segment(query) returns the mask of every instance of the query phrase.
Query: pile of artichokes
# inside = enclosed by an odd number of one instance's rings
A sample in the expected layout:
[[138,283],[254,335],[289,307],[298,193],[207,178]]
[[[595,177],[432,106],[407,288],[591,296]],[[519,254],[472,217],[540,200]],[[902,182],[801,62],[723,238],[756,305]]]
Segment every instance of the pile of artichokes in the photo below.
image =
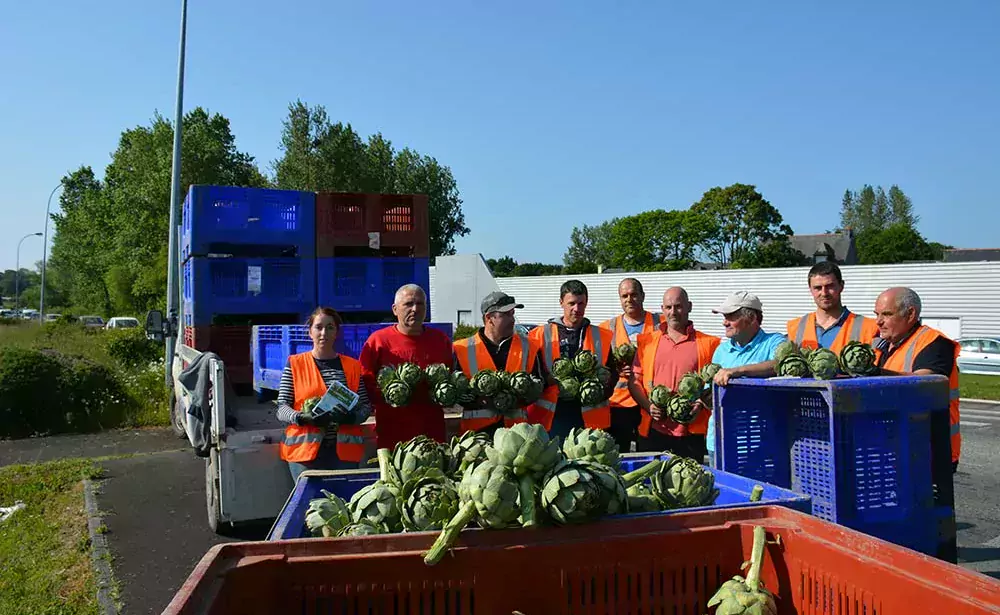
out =
[[577,400],[584,406],[596,406],[609,399],[605,394],[605,386],[616,376],[602,364],[596,354],[588,350],[580,350],[572,359],[560,358],[555,360],[552,365],[552,374],[558,385],[560,398]]
[[776,372],[778,376],[803,378],[808,377],[823,380],[829,380],[841,376],[859,377],[876,375],[879,371],[874,350],[870,344],[854,341],[848,342],[838,355],[829,349],[821,348],[813,349],[800,347],[789,339],[779,345],[775,352]]
[[711,382],[720,368],[717,364],[712,363],[707,365],[699,372],[691,372],[684,375],[679,381],[676,391],[671,391],[666,385],[656,385],[650,392],[649,398],[651,403],[664,410],[670,419],[680,424],[690,424],[698,416],[697,402]]
[[376,376],[376,382],[383,397],[390,406],[403,407],[410,403],[415,387],[421,382],[426,382],[431,402],[442,407],[452,407],[463,402],[469,403],[475,399],[469,380],[461,371],[452,371],[447,365],[439,363],[422,368],[414,363],[404,363],[397,366],[384,366]]
[[468,431],[444,445],[423,436],[378,451],[380,479],[356,492],[348,502],[328,492],[310,502],[305,521],[312,536],[351,536],[408,531],[441,531],[424,558],[428,566],[437,563],[458,540],[461,530],[471,523],[487,529],[585,523],[610,515],[712,505],[718,496],[713,474],[693,459],[672,456],[665,462],[658,459],[632,472],[622,473],[619,449],[613,437],[600,429],[574,429],[564,442],[550,437],[541,425],[523,423],[497,430],[492,438],[482,433]]

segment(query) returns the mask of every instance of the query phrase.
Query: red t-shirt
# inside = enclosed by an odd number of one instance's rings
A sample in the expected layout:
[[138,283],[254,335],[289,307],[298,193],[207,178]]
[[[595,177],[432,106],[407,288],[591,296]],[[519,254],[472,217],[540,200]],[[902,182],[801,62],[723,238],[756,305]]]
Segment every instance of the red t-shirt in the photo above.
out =
[[430,402],[426,383],[422,382],[415,389],[409,405],[397,408],[388,405],[381,396],[375,379],[378,372],[384,366],[412,362],[423,368],[435,363],[442,363],[451,367],[453,359],[453,345],[447,335],[439,330],[425,328],[419,336],[404,335],[395,325],[390,325],[371,334],[365,343],[359,357],[366,389],[372,401],[376,419],[377,447],[382,448],[392,448],[397,443],[422,434],[441,442],[445,441],[446,433],[443,408]]

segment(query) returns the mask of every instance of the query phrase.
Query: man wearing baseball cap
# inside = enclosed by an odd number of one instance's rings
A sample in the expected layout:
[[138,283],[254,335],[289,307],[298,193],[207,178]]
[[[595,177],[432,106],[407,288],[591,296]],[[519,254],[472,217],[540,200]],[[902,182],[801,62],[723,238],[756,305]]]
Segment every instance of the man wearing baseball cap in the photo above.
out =
[[[486,369],[511,373],[521,371],[535,374],[545,382],[542,361],[538,360],[539,346],[523,333],[515,332],[515,310],[524,308],[514,298],[500,291],[495,291],[486,296],[480,304],[484,325],[473,336],[453,342],[456,365],[470,380],[480,371]],[[502,414],[485,402],[478,400],[463,407],[460,431],[481,431],[491,434],[499,427],[525,421],[527,417],[525,408],[515,408]]]
[[[725,332],[725,338],[715,351],[712,361],[721,367],[714,379],[715,384],[726,386],[731,378],[746,377],[772,377],[775,372],[774,354],[779,344],[787,339],[783,333],[767,333],[761,327],[763,315],[762,303],[757,296],[747,291],[737,291],[729,295],[723,303],[711,311],[722,315]],[[710,417],[706,441],[710,463],[715,463],[717,412],[713,412]]]

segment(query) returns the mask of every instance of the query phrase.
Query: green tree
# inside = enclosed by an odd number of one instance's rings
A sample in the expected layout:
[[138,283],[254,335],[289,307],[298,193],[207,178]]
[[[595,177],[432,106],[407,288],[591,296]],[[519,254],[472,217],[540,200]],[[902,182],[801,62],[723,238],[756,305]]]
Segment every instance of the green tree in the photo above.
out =
[[935,260],[935,251],[916,230],[902,223],[892,225],[882,231],[869,231],[858,238],[857,245],[858,256],[860,264],[888,264],[915,261],[922,261]]
[[580,227],[574,227],[571,233],[570,244],[564,256],[564,272],[568,274],[575,274],[596,273],[599,265],[606,267],[615,266],[608,245],[613,227],[618,221],[617,217],[594,226],[584,225]]
[[512,257],[506,255],[498,259],[487,259],[486,262],[494,277],[510,277],[516,275],[518,264]]
[[470,231],[466,225],[457,183],[449,167],[442,165],[435,159],[408,148],[396,151],[391,142],[378,132],[364,141],[350,124],[332,123],[324,107],[307,105],[300,100],[290,104],[288,114],[284,121],[281,142],[282,156],[273,163],[276,184],[279,188],[315,191],[427,194],[431,256],[454,254],[454,238],[467,235]]
[[668,211],[657,209],[618,219],[612,228],[608,244],[609,261],[630,271],[680,270],[689,268],[694,264],[698,248],[712,231],[712,221],[703,214],[692,211]]
[[754,269],[763,268],[794,267],[808,265],[811,261],[806,255],[792,246],[788,237],[782,237],[770,241],[764,242],[752,251],[741,257],[733,264],[734,268]]
[[891,186],[888,195],[881,186],[874,187],[866,183],[859,192],[846,191],[842,201],[840,229],[850,228],[859,235],[872,231],[880,231],[896,224],[901,224],[915,229],[919,218],[914,214],[912,202],[898,185]]
[[890,216],[893,224],[902,224],[915,229],[920,217],[914,214],[912,200],[895,184],[890,187],[888,195],[888,200]]
[[943,244],[938,242],[929,242],[929,246],[931,249],[934,261],[942,261],[944,258],[944,251],[954,249],[954,246],[950,245]]
[[560,265],[552,265],[540,263],[522,263],[517,266],[514,276],[534,276],[555,275],[563,273],[563,267]]
[[725,188],[715,187],[704,193],[701,200],[691,206],[691,211],[704,216],[711,224],[703,249],[707,256],[724,267],[729,267],[752,254],[762,243],[790,236],[793,230],[784,223],[780,212],[764,198],[753,185],[734,184]]

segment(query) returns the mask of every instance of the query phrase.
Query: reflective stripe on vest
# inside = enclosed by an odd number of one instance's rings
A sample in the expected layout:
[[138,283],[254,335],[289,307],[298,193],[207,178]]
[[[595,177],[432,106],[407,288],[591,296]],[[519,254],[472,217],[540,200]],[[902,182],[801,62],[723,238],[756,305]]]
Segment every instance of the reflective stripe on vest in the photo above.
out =
[[292,446],[310,443],[321,443],[323,439],[323,433],[318,430],[314,431],[309,431],[304,433],[290,434],[286,432],[283,441],[286,446]]
[[[325,429],[316,427],[291,424],[286,426],[283,439],[279,446],[280,459],[293,462],[305,462],[315,460],[324,441]],[[300,412],[307,399],[324,395],[328,388],[310,351],[288,357],[292,372],[295,395],[292,408]],[[360,387],[361,366],[358,361],[350,357],[341,355],[340,360],[348,387],[356,393]],[[337,440],[335,444],[338,457],[342,460],[360,460],[364,448],[341,439],[338,429]]]
[[[816,329],[815,317],[815,313],[810,313],[798,319],[798,324],[794,338],[795,344],[801,346],[806,337],[806,333],[811,325],[814,334]],[[865,322],[865,317],[851,313],[848,315],[847,320],[851,321],[848,333],[847,341],[861,341]]]
[[[456,348],[456,355],[460,359],[459,363],[468,378],[472,378],[483,369],[498,370],[490,359],[487,365],[480,366],[478,354],[481,348],[487,358],[490,353],[478,333],[468,338],[455,342],[455,346],[464,346],[464,350]],[[506,362],[502,371],[514,372],[519,371],[529,372],[533,365],[532,346],[527,335],[516,331],[511,339]],[[460,426],[461,431],[478,430],[490,426],[502,420],[504,415],[492,408],[477,408],[467,409],[463,408]]]
[[338,442],[342,442],[346,444],[352,444],[363,445],[365,441],[365,437],[360,435],[352,435],[346,434],[340,429],[337,434],[337,438]]

